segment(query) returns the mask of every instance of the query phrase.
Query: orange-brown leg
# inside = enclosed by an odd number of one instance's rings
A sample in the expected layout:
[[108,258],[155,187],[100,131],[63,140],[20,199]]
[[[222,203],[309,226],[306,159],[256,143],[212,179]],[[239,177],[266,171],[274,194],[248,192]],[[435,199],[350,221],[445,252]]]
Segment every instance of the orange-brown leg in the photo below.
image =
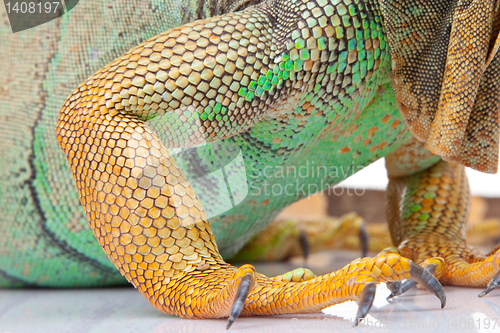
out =
[[267,227],[251,239],[231,260],[235,262],[258,261],[268,261],[285,260],[294,256],[304,256],[306,259],[308,254],[324,250],[345,249],[360,250],[365,257],[368,250],[368,240],[373,244],[378,245],[378,243],[386,245],[386,242],[380,242],[379,233],[387,234],[387,230],[377,233],[377,228],[368,229],[368,233],[374,231],[368,235],[364,220],[354,213],[348,213],[340,218],[326,217],[315,220],[307,220],[297,221],[286,219],[275,220]]
[[[444,303],[444,294],[438,282],[411,261],[396,254],[391,254],[357,260],[337,272],[299,282],[279,281],[254,272],[253,266],[246,265],[237,268],[224,262],[219,252],[204,212],[192,188],[166,149],[151,130],[133,118],[117,114],[112,117],[96,118],[85,143],[75,143],[74,135],[81,127],[72,125],[64,115],[61,119],[59,139],[73,170],[82,202],[95,235],[105,252],[120,271],[155,307],[164,312],[190,318],[213,318],[230,317],[230,325],[239,314],[254,315],[299,313],[316,311],[331,305],[349,300],[359,300],[361,304],[358,319],[364,317],[369,309],[374,297],[374,283],[407,279],[416,279],[433,291]],[[88,143],[91,149],[80,149]]]
[[410,176],[402,177],[392,177],[387,190],[388,206],[388,216],[391,234],[394,244],[399,246],[400,254],[405,256],[424,266],[432,264],[436,277],[444,284],[477,287],[485,287],[493,278],[493,284],[497,283],[494,277],[500,267],[500,253],[497,249],[486,255],[482,255],[474,248],[466,244],[466,223],[468,216],[471,197],[464,167],[460,165],[441,161],[428,169]]

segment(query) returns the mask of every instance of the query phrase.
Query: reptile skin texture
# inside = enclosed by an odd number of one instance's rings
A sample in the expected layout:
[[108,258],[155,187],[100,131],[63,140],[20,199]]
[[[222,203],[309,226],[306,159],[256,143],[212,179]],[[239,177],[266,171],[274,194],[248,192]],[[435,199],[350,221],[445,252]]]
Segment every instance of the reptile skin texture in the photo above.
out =
[[[23,32],[10,34],[5,12],[0,12],[0,120],[0,287],[44,286],[59,287],[116,285],[129,280],[158,310],[188,318],[218,318],[251,315],[311,312],[348,300],[359,300],[364,313],[375,283],[414,279],[439,294],[440,283],[414,263],[435,268],[434,274],[442,284],[485,287],[500,267],[500,257],[496,251],[484,256],[467,245],[464,232],[471,200],[464,165],[494,174],[498,164],[499,58],[498,53],[499,1],[348,0],[188,1],[146,1],[108,2],[87,0],[57,20]],[[317,277],[308,270],[297,270],[272,279],[256,272],[250,264],[237,268],[223,261],[237,253],[253,235],[264,229],[286,205],[336,184],[381,157],[386,157],[389,177],[387,212],[392,240],[398,248],[387,249],[374,258],[359,258],[339,271]],[[231,208],[219,213],[223,204],[215,194],[227,191],[226,184],[211,182],[195,188],[192,176],[200,167],[215,172],[228,163],[227,156],[241,156],[243,175],[230,168],[224,173],[236,190]]]

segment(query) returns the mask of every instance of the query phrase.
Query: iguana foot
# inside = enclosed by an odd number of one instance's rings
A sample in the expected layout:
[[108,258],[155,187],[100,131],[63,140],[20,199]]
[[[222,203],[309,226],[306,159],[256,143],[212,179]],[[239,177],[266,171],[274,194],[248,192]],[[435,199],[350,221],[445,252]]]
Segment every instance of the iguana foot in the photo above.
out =
[[[167,148],[189,147],[226,138],[250,129],[254,123],[274,110],[255,93],[245,87],[251,78],[262,78],[263,84],[273,86],[263,96],[269,100],[286,97],[279,91],[292,86],[283,82],[273,70],[281,70],[275,61],[266,55],[266,64],[255,66],[250,54],[264,54],[274,40],[260,31],[271,31],[274,17],[268,17],[268,2],[263,2],[262,7],[252,6],[245,11],[196,22],[170,30],[139,45],[99,71],[77,89],[66,101],[59,115],[56,132],[60,146],[68,161],[75,180],[81,202],[95,236],[108,257],[126,278],[159,310],[186,318],[229,318],[228,327],[240,315],[294,314],[317,311],[328,306],[350,300],[361,301],[357,319],[365,316],[373,300],[374,283],[413,279],[436,294],[444,306],[445,298],[442,287],[433,276],[408,259],[395,254],[390,254],[356,260],[339,271],[300,282],[279,281],[254,272],[253,267],[247,265],[237,268],[226,263],[220,254],[206,214],[192,185],[169,152]],[[302,60],[294,66],[302,67]]]
[[[500,279],[496,275],[500,267],[500,252],[498,247],[487,255],[483,255],[475,248],[466,243],[466,224],[471,199],[464,167],[460,165],[441,161],[425,171],[410,176],[391,179],[388,188],[388,215],[392,239],[399,247],[399,253],[431,271],[442,284],[472,287],[483,287],[488,286],[483,295],[496,288]],[[394,295],[400,294],[411,287],[414,283],[408,282],[404,284],[391,286]]]
[[[479,296],[481,297],[487,294],[499,286],[500,278],[499,267],[500,269],[500,251],[497,247],[487,255],[483,255],[475,248],[464,243],[460,244],[446,240],[438,239],[427,239],[417,240],[410,240],[401,246],[401,253],[415,259],[419,263],[433,273],[442,284],[472,287],[487,287]],[[412,287],[403,284],[401,294]],[[423,260],[426,256],[431,257]]]
[[329,306],[351,300],[359,301],[356,324],[367,315],[373,302],[377,283],[407,279],[413,279],[437,296],[441,302],[441,308],[445,305],[446,299],[443,289],[435,277],[419,266],[408,259],[396,254],[385,254],[372,258],[357,259],[338,271],[317,277],[306,269],[297,269],[289,273],[271,278],[256,272],[250,264],[239,267],[228,266],[202,271],[196,270],[173,280],[166,290],[159,289],[160,293],[156,299],[150,299],[154,306],[163,311],[189,318],[220,318],[229,317],[227,328],[241,315],[269,315],[306,313],[320,310]]
[[[306,269],[300,269],[272,278],[256,273],[255,278],[255,284],[251,279],[251,273],[245,274],[239,272],[246,269],[253,273],[253,268],[248,265],[242,266],[235,274],[228,271],[234,271],[234,267],[227,268],[228,272],[225,277],[218,278],[221,284],[225,282],[232,286],[232,293],[215,290],[218,295],[227,295],[227,302],[234,304],[228,324],[228,328],[239,315],[268,315],[306,313],[320,310],[329,306],[351,300],[359,301],[358,312],[356,316],[356,324],[367,315],[373,302],[377,283],[407,279],[415,280],[438,297],[441,302],[441,308],[446,304],[446,297],[442,287],[434,276],[410,260],[399,255],[392,253],[380,255],[374,258],[357,259],[343,268],[335,272],[317,277],[310,271]],[[230,282],[237,279],[242,286],[237,293],[237,297],[233,297],[236,283]],[[223,306],[217,305],[221,308],[229,308],[228,304]],[[248,276],[248,282],[244,283],[245,276]],[[211,298],[209,291],[207,298]],[[176,289],[182,288],[180,284]]]

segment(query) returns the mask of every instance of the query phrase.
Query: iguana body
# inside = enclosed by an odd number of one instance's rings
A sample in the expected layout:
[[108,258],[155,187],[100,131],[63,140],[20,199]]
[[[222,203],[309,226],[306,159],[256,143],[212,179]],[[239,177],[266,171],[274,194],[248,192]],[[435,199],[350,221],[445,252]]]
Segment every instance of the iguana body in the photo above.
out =
[[[302,283],[264,277],[247,265],[237,269],[226,264],[219,252],[228,257],[236,253],[252,235],[263,229],[284,206],[342,180],[361,168],[389,154],[388,167],[391,176],[389,211],[392,237],[403,253],[421,264],[434,263],[443,282],[465,285],[483,285],[496,274],[496,257],[458,271],[440,257],[458,247],[467,256],[462,230],[470,198],[462,166],[441,162],[410,135],[397,105],[420,140],[435,129],[412,113],[419,87],[427,89],[425,84],[403,81],[415,73],[401,64],[394,34],[385,35],[384,26],[396,25],[386,12],[401,10],[396,3],[322,1],[271,1],[259,3],[205,3],[127,4],[118,10],[107,4],[85,1],[61,19],[2,40],[4,58],[15,59],[48,40],[47,54],[36,56],[41,65],[26,70],[9,60],[3,73],[4,94],[1,155],[9,166],[1,171],[2,249],[1,265],[3,285],[81,286],[114,284],[122,281],[84,227],[85,214],[102,248],[124,276],[162,311],[188,317],[237,317],[244,303],[232,302],[242,289],[250,292],[242,314],[289,313],[314,310],[349,299],[361,299],[361,317],[368,311],[374,282],[395,281],[412,277],[440,292],[430,276],[417,272],[414,263],[396,254],[382,254],[375,259],[362,259],[338,272],[316,278],[304,274]],[[215,166],[216,155],[227,156],[236,145],[242,151],[247,181],[236,182],[236,187],[248,185],[249,195],[232,209],[207,221],[202,207],[184,174],[194,167],[190,158],[174,160],[166,149],[198,145],[213,142],[196,150],[195,162]],[[467,156],[467,164],[488,171],[495,171],[496,155],[476,158],[452,152],[441,155],[457,160]],[[433,9],[445,23],[425,28],[445,29],[456,6],[449,4]],[[490,83],[498,82],[493,74],[482,78],[479,96]],[[220,14],[224,15],[168,30],[200,17]],[[291,177],[290,170],[302,168],[317,172]],[[439,101],[428,98],[425,111],[427,117]],[[443,242],[442,247],[427,249],[426,238]],[[398,103],[391,88],[391,65],[396,86]],[[479,280],[467,274],[476,269],[484,270]],[[134,45],[161,32],[165,32],[131,49]],[[217,199],[202,204],[218,206]],[[313,294],[324,292],[321,301]],[[273,187],[284,191],[275,196]],[[52,134],[57,122],[57,140]],[[291,182],[295,190],[285,192]]]

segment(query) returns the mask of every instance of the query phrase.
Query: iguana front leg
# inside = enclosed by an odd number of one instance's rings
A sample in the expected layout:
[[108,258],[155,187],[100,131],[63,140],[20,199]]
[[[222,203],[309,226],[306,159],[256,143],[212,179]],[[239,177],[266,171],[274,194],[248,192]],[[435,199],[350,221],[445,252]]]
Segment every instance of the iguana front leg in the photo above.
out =
[[[432,263],[435,267],[435,275],[442,284],[476,287],[485,287],[493,278],[493,284],[499,284],[494,278],[500,267],[500,252],[496,249],[487,255],[483,255],[473,247],[466,244],[466,224],[469,212],[471,197],[464,166],[441,161],[423,171],[406,176],[402,176],[404,170],[418,169],[418,163],[425,155],[423,144],[415,141],[386,158],[390,180],[387,192],[388,207],[387,212],[392,240],[399,249],[400,253],[425,267]],[[433,158],[427,152],[428,162],[432,162]],[[413,167],[407,163],[403,161],[414,161]]]
[[[395,254],[357,260],[337,272],[300,282],[280,281],[258,274],[248,264],[238,268],[226,264],[220,255],[203,209],[193,189],[166,148],[179,147],[225,138],[245,130],[264,116],[282,99],[299,90],[292,91],[293,85],[303,86],[304,71],[311,70],[312,60],[306,63],[277,54],[278,48],[285,45],[283,32],[272,28],[278,19],[278,28],[284,28],[289,12],[277,18],[268,2],[243,12],[192,23],[166,32],[143,43],[102,69],[76,90],[64,104],[57,125],[58,141],[67,158],[90,224],[99,243],[120,272],[161,311],[189,318],[214,318],[229,317],[229,326],[239,314],[278,314],[310,312],[347,300],[359,300],[361,304],[357,318],[363,318],[371,306],[376,282],[415,279],[435,293],[444,303],[444,292],[436,279],[409,260]],[[298,55],[295,44],[303,48],[302,42],[286,44]],[[159,119],[150,126],[146,120]],[[301,51],[302,57],[309,57],[307,52]],[[259,82],[251,87],[250,80]]]

